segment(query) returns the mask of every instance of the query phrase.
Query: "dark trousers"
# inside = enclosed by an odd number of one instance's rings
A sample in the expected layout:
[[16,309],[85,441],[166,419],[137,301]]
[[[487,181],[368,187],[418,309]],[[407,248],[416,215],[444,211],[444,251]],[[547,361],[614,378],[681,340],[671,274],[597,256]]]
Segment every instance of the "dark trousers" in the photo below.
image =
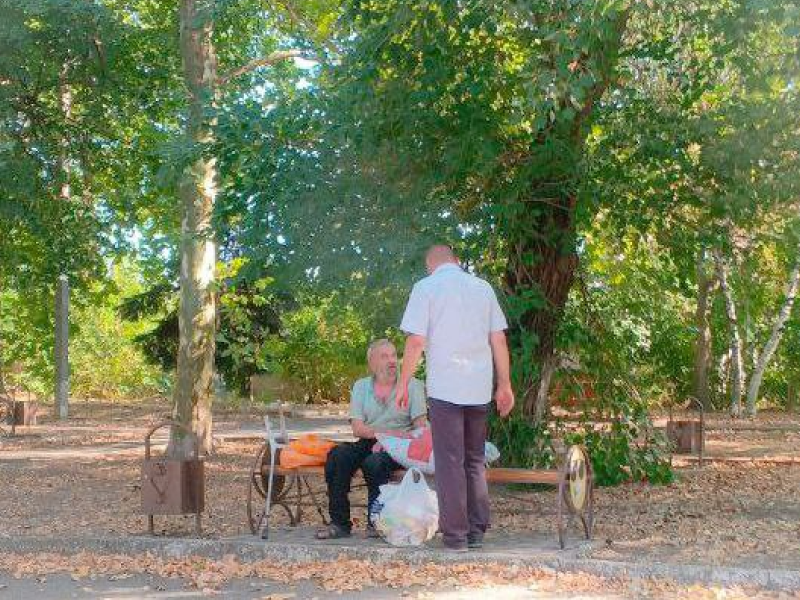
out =
[[325,467],[325,474],[328,490],[329,512],[332,523],[349,532],[352,527],[349,496],[353,474],[361,467],[368,489],[368,508],[378,498],[380,486],[388,482],[393,471],[402,467],[385,452],[372,453],[371,449],[377,440],[361,439],[355,442],[340,444],[333,448],[328,455]]
[[431,423],[435,461],[435,474],[439,511],[439,528],[443,535],[443,543],[449,547],[466,547],[468,534],[483,534],[488,527],[490,510],[488,488],[485,476],[485,444],[487,429],[488,405],[472,406],[462,406],[431,398],[429,404],[429,414]]

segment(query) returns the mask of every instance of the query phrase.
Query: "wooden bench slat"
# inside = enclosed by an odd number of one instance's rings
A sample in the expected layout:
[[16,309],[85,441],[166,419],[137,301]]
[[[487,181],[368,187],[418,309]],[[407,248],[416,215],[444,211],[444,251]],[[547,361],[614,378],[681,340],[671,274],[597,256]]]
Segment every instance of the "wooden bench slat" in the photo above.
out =
[[551,470],[541,470],[514,468],[491,468],[486,470],[486,478],[489,483],[536,483],[558,485],[560,476],[559,471]]
[[[489,483],[526,483],[531,484],[536,483],[556,485],[559,483],[559,472],[554,470],[510,468],[490,468],[486,470],[486,478]],[[276,474],[285,476],[297,473],[307,475],[324,476],[324,466],[309,466],[293,468],[287,468],[276,466]]]
[[[300,474],[324,476],[324,466],[308,466],[292,468],[288,468],[279,466],[275,466],[275,473],[278,475],[282,475],[286,476],[299,473]],[[266,469],[265,470],[265,474],[267,474]]]

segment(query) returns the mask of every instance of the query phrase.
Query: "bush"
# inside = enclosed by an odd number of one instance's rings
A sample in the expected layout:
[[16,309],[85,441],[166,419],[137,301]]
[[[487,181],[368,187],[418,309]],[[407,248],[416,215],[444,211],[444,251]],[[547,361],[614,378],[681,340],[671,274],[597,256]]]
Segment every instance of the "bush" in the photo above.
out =
[[75,301],[71,317],[70,361],[71,375],[71,392],[78,397],[105,398],[138,398],[165,393],[169,386],[169,377],[163,370],[149,363],[145,355],[135,342],[136,338],[153,327],[152,321],[145,319],[134,321],[124,321],[119,314],[119,307],[125,297],[139,292],[138,271],[123,263],[114,267],[111,283],[98,284],[96,289],[91,290],[92,298],[82,304]]
[[288,381],[289,400],[306,402],[347,401],[354,380],[366,373],[366,350],[372,336],[360,314],[353,307],[341,302],[335,295],[323,298],[306,298],[302,308],[284,316],[281,336],[273,338],[272,342],[266,350],[273,356],[280,375]]
[[565,445],[580,444],[585,446],[591,460],[597,486],[616,485],[631,481],[646,481],[653,484],[667,484],[672,482],[674,478],[672,468],[666,456],[668,450],[665,439],[650,430],[644,430],[644,437],[640,439],[640,426],[615,420],[608,431],[599,430],[589,423],[584,423],[583,430],[566,434],[564,438]]
[[500,450],[500,465],[526,468],[549,468],[555,465],[555,454],[551,432],[546,424],[533,424],[524,418],[519,412],[516,411],[506,419],[501,419],[494,411],[489,417],[489,438]]
[[[114,266],[109,280],[98,282],[86,289],[76,288],[71,290],[69,355],[70,367],[70,394],[75,397],[111,398],[149,396],[164,392],[169,382],[164,371],[149,364],[135,341],[136,337],[153,326],[152,320],[123,321],[118,314],[119,305],[126,297],[137,294],[141,287],[139,273],[134,267],[123,261]],[[0,315],[0,358],[7,367],[15,363],[22,370],[8,377],[7,383],[28,389],[40,398],[52,397],[53,391],[53,341],[54,323],[52,290],[27,296],[8,292],[1,296],[3,310]]]

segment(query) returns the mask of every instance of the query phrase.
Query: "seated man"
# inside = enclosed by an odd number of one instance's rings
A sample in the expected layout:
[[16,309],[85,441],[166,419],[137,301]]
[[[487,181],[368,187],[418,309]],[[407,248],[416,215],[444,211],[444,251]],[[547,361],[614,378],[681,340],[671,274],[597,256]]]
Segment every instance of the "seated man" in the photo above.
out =
[[[325,467],[325,474],[328,491],[331,524],[317,532],[317,539],[331,539],[349,536],[351,532],[350,505],[348,496],[353,475],[360,467],[368,488],[368,506],[372,505],[379,495],[379,487],[388,482],[392,471],[401,468],[385,451],[373,452],[377,433],[391,431],[406,431],[426,425],[427,406],[423,382],[412,378],[409,387],[409,401],[405,408],[398,409],[395,400],[395,389],[397,378],[397,354],[394,346],[389,340],[381,339],[371,343],[367,352],[367,361],[372,375],[356,381],[351,392],[350,418],[353,434],[358,441],[338,445],[329,452]],[[375,536],[375,530],[369,519],[368,509],[367,536]]]

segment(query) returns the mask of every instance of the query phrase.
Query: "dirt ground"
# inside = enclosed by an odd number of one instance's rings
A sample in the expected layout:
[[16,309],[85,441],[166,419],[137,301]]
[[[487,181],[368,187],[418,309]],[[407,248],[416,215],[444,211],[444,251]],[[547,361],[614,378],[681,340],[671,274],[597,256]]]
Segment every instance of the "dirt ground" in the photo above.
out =
[[[789,462],[800,457],[800,417],[768,413],[752,421],[731,421],[725,418],[709,418],[707,454],[715,459],[756,458],[755,462],[714,461],[702,467],[690,463],[678,468],[676,483],[661,487],[633,484],[597,489],[596,539],[601,542],[592,556],[608,560],[645,561],[800,569],[800,465]],[[146,520],[140,513],[140,470],[143,432],[165,412],[160,404],[116,406],[112,422],[107,405],[91,406],[64,424],[43,421],[40,426],[19,430],[16,437],[0,437],[0,535],[136,535],[146,531]],[[260,442],[258,438],[259,417],[233,411],[216,415],[217,430],[222,433],[214,455],[206,462],[206,513],[203,519],[205,537],[242,535],[249,532],[244,512],[250,465]],[[554,490],[523,493],[530,508],[522,514],[516,502],[493,493],[494,528],[554,537]],[[157,530],[170,535],[193,535],[192,519],[179,517],[156,517]],[[345,431],[346,423],[326,424],[333,431]],[[286,522],[286,517],[278,512],[277,523]],[[317,517],[309,510],[306,514],[312,520]]]

